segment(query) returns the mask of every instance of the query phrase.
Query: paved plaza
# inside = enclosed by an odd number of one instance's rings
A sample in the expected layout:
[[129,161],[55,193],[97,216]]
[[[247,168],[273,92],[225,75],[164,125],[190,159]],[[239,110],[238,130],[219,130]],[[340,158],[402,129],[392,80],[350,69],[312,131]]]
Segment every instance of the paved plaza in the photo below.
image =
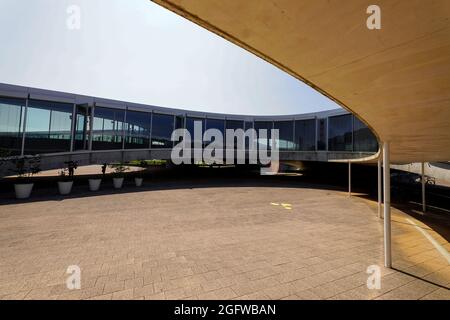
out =
[[[348,197],[344,192],[297,186],[293,187],[272,185],[250,186],[231,186],[178,185],[167,182],[167,188],[149,183],[142,190],[129,186],[119,192],[109,189],[97,194],[77,189],[72,197],[53,196],[41,199],[37,194],[28,202],[0,199],[0,299],[450,299],[450,265],[444,254],[450,250],[450,244],[430,228],[393,208],[393,269],[383,269],[383,221],[378,218],[376,203],[357,196]],[[67,269],[71,264],[81,267],[81,290],[69,290],[66,285]],[[368,290],[366,269],[373,264],[381,267],[381,288]],[[439,246],[434,245],[419,229],[424,230]]]

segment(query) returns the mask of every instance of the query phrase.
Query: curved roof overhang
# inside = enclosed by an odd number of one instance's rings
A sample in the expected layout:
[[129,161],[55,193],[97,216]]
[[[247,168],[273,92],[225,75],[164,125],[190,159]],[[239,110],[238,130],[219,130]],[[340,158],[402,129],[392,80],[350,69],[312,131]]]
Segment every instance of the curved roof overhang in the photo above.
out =
[[381,30],[369,30],[366,26],[367,8],[374,1],[360,0],[282,0],[278,1],[262,0],[210,0],[206,1],[190,0],[155,0],[153,1],[242,47],[301,80],[355,114],[373,130],[381,141],[389,141],[391,145],[391,160],[398,163],[428,161],[450,161],[450,0],[377,0],[376,4],[381,8]]

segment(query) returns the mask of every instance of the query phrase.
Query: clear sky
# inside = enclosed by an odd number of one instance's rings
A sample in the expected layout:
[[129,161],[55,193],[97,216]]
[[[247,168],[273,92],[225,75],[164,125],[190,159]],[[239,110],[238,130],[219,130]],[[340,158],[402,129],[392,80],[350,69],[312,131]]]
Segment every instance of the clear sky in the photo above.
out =
[[[248,52],[147,0],[0,0],[0,82],[96,96],[113,99],[184,109],[226,113],[263,115],[303,113],[338,108],[334,102],[292,77]],[[67,8],[74,4],[81,9],[80,30],[70,30],[67,26]]]

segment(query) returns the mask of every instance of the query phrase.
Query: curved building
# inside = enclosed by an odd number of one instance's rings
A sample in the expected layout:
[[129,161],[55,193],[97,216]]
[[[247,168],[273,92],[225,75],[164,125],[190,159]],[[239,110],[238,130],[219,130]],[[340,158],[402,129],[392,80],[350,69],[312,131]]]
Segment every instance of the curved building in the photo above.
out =
[[[225,129],[257,129],[279,129],[279,140],[280,160],[302,160],[323,161],[369,157],[378,151],[378,144],[375,136],[358,118],[342,109],[306,114],[279,116],[258,116],[209,113],[159,107],[53,91],[4,84],[0,84],[0,147],[5,155],[42,155],[42,166],[46,169],[62,167],[65,161],[76,160],[82,165],[86,164],[143,159],[170,159],[170,151],[174,144],[171,138],[173,130],[185,127],[194,137],[194,121],[202,122],[203,131],[213,128],[225,133]],[[259,137],[258,144],[264,143]]]

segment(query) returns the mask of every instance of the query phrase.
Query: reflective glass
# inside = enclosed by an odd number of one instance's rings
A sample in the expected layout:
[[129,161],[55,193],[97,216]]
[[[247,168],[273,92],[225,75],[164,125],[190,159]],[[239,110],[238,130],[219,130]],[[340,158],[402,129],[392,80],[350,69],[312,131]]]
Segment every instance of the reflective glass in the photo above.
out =
[[316,147],[316,119],[309,119],[307,120],[295,120],[295,149],[301,151],[314,151]]
[[151,119],[151,113],[140,112],[136,111],[127,110],[126,117],[126,132],[125,149],[136,149],[149,148],[150,131]]
[[160,114],[154,113],[152,120],[152,141],[151,148],[172,148],[173,144],[171,140],[171,136],[174,128],[174,116],[170,115]]
[[45,101],[33,100],[29,100],[26,123],[25,154],[51,153],[64,152],[70,151],[73,105],[64,103]]
[[94,110],[93,137],[92,148],[96,150],[122,149],[123,134],[124,126],[125,110],[100,107],[96,106]]
[[352,151],[352,115],[350,114],[338,116],[329,117],[329,122],[328,151]]
[[275,122],[274,123],[274,129],[278,129],[279,131],[279,137],[278,144],[279,150],[293,150],[294,148],[294,140],[293,142],[294,134],[294,127],[293,129],[294,122],[292,121],[277,121]]
[[24,99],[20,99],[0,98],[0,156],[4,156],[19,155],[21,152],[23,120],[24,116],[25,104],[26,103]]

